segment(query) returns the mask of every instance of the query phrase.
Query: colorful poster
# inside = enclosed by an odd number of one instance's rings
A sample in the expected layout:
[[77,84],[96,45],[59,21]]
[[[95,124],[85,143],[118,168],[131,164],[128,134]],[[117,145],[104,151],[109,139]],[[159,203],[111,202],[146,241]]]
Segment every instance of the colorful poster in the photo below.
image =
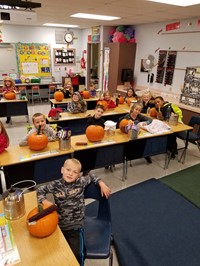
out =
[[17,63],[20,76],[30,76],[43,77],[47,77],[51,76],[51,65],[50,50],[50,46],[49,44],[39,43],[17,43],[16,46]]

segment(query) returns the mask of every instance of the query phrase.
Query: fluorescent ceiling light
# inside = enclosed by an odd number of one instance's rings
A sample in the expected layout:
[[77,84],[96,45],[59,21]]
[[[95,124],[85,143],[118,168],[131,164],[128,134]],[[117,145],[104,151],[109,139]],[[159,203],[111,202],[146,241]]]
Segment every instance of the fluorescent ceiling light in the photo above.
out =
[[149,1],[160,3],[173,5],[185,7],[188,6],[200,4],[200,0],[183,0],[179,1],[169,0],[146,0]]
[[79,25],[75,25],[63,24],[47,23],[43,24],[45,26],[62,27],[69,28],[74,28],[79,27]]
[[103,20],[111,21],[112,20],[120,19],[120,17],[109,16],[99,15],[93,14],[81,13],[77,13],[70,16],[71,17],[81,18],[88,19]]

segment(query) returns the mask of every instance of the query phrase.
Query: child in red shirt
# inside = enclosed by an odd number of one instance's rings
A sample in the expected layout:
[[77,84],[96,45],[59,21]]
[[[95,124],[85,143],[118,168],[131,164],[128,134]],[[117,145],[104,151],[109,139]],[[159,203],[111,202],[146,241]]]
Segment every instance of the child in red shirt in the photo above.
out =
[[9,138],[4,126],[2,122],[0,120],[0,153],[2,153],[9,145]]
[[[103,94],[103,96],[98,100],[101,101],[103,100],[106,101],[108,105],[108,109],[115,108],[116,106],[116,105],[112,99],[111,100],[111,95],[109,91],[105,91]],[[98,105],[98,102],[97,103]]]

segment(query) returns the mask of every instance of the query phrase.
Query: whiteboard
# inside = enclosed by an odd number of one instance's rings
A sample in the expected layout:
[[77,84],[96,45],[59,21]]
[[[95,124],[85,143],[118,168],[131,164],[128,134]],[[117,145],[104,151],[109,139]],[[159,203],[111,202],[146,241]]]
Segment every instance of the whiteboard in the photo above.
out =
[[16,45],[12,44],[12,48],[8,48],[0,47],[0,79],[1,81],[3,79],[3,75],[8,75],[12,73],[14,73],[18,74],[17,60],[16,57],[15,46]]

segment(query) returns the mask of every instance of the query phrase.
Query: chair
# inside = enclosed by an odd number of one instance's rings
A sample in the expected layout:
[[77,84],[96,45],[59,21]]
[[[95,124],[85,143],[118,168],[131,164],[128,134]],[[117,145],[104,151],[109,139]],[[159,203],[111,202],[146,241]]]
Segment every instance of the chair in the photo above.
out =
[[54,98],[54,94],[56,90],[57,87],[55,86],[57,85],[49,84],[48,89],[48,96],[49,100],[52,98]]
[[96,213],[92,216],[88,216],[87,212],[87,208],[91,209],[86,204],[86,211],[84,229],[84,234],[86,250],[86,258],[91,259],[105,259],[109,258],[109,266],[112,266],[113,260],[113,253],[111,247],[111,216],[110,209],[109,200],[101,196],[100,188],[93,183],[90,183],[85,190],[85,199],[94,199],[97,201],[93,203],[95,207]]
[[[183,148],[181,148],[178,150],[183,149],[183,151],[179,160],[179,162],[180,162],[184,163],[186,155],[187,145],[186,140],[187,142],[187,133],[188,135],[188,142],[190,142],[197,145],[197,146],[200,152],[200,142],[199,144],[200,138],[200,116],[192,116],[190,120],[188,125],[195,128],[193,129],[193,131],[186,132],[188,131],[186,131],[177,133],[177,135],[176,136],[181,139],[185,142],[185,147]],[[194,130],[195,129],[197,130],[194,131]],[[183,158],[183,162],[182,160]]]
[[31,92],[29,94],[29,98],[32,102],[32,105],[34,103],[34,99],[39,99],[40,101],[41,102],[42,102],[40,94],[40,86],[38,85],[32,85],[31,88]]
[[27,87],[25,86],[18,86],[19,91],[21,96],[24,97],[24,95],[27,99]]

